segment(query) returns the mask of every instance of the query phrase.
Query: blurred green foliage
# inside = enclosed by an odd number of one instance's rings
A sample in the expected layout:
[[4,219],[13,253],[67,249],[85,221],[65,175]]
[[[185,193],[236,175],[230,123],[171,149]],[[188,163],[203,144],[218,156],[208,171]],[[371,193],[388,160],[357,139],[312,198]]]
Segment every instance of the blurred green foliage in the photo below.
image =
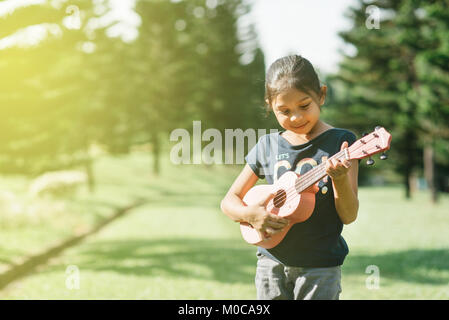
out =
[[[353,128],[357,133],[370,132],[377,125],[383,126],[392,133],[391,157],[390,167],[400,174],[408,197],[411,192],[411,177],[417,174],[426,176],[428,184],[434,193],[439,189],[448,188],[447,175],[444,171],[449,167],[449,133],[447,125],[449,119],[449,1],[391,0],[365,1],[360,0],[357,5],[350,9],[347,15],[353,22],[353,27],[349,30],[339,33],[344,41],[351,45],[355,53],[345,57],[337,74],[330,75],[327,79],[334,91],[332,102],[335,107],[328,116],[339,126]],[[377,26],[370,20],[379,18]]]
[[[110,36],[111,29],[121,23],[115,19],[104,19],[111,16],[111,1],[64,1],[60,0],[20,7],[0,18],[3,40],[12,35],[16,37],[32,25],[45,29],[48,35],[36,44],[20,46],[4,44],[0,51],[0,171],[4,173],[37,174],[45,171],[82,165],[91,166],[92,157],[89,151],[93,143],[114,154],[127,153],[133,144],[151,143],[154,155],[159,159],[161,140],[168,140],[168,133],[175,128],[191,128],[193,120],[201,120],[204,128],[238,128],[263,127],[262,107],[263,95],[264,59],[251,24],[237,31],[237,19],[250,9],[239,0],[219,1],[136,1],[134,9],[138,22],[138,36],[133,39],[124,39]],[[68,18],[79,18],[79,28],[68,25]],[[156,161],[153,169],[157,172],[160,165]]]
[[[201,120],[203,130],[215,127],[223,133],[225,128],[258,129],[280,128],[273,117],[265,118],[263,109],[264,79],[264,59],[253,24],[239,25],[239,21],[251,8],[251,1],[235,0],[202,1],[136,0],[131,12],[121,14],[135,22],[135,36],[124,36],[117,30],[133,28],[128,20],[122,21],[109,0],[55,0],[38,2],[27,6],[17,4],[15,9],[0,13],[0,173],[35,175],[48,171],[84,166],[92,190],[95,183],[93,176],[94,149],[98,147],[114,155],[127,154],[134,145],[148,144],[155,159],[152,170],[159,172],[161,153],[171,131],[177,127],[192,131],[193,120]],[[326,75],[325,82],[329,87],[328,106],[322,116],[333,125],[350,129],[359,134],[371,131],[377,125],[383,126],[393,134],[390,162],[372,170],[360,169],[361,181],[369,181],[368,176],[379,169],[387,177],[399,177],[409,197],[411,177],[424,174],[432,190],[444,189],[449,171],[449,149],[447,124],[449,119],[449,64],[448,1],[393,0],[361,1],[347,12],[353,23],[352,29],[340,33],[344,41],[353,47],[355,53],[345,57],[337,74]],[[368,27],[369,6],[375,6],[380,13],[379,29]],[[17,40],[34,30],[28,42]]]

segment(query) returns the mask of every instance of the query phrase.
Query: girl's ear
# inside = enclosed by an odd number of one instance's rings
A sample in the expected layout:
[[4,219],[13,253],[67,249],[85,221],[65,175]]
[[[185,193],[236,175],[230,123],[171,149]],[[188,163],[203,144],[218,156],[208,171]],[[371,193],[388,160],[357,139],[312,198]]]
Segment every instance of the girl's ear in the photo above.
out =
[[321,92],[320,99],[320,106],[324,104],[326,96],[327,91],[327,87],[326,85],[322,85],[320,89],[320,94]]

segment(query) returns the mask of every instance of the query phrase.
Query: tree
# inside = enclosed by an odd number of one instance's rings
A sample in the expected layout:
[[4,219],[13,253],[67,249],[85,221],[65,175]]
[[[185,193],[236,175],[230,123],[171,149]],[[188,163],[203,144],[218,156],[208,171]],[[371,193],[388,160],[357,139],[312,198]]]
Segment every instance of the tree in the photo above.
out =
[[[256,95],[261,100],[260,85],[255,79],[263,69],[263,60],[259,51],[254,60],[245,66],[239,61],[241,54],[235,50],[240,41],[237,37],[236,23],[238,16],[242,14],[241,0],[220,2],[215,6],[208,5],[202,0],[177,2],[138,1],[136,9],[142,20],[138,39],[132,44],[131,59],[138,62],[133,65],[133,83],[141,84],[135,88],[141,88],[144,83],[146,88],[135,93],[134,111],[136,128],[147,128],[137,134],[152,143],[155,162],[153,171],[157,174],[160,148],[159,138],[177,128],[190,128],[193,120],[201,120],[204,127],[212,127],[221,130],[238,127],[244,128],[253,126],[258,105]],[[255,35],[249,31],[250,37]]]
[[[97,80],[92,69],[88,68],[87,59],[91,51],[86,49],[93,45],[82,25],[90,18],[95,16],[91,1],[76,1],[76,7],[85,19],[79,21],[79,27],[74,28],[64,25],[64,20],[67,16],[67,6],[60,6],[55,2],[18,8],[2,21],[2,36],[15,37],[29,27],[40,28],[47,31],[47,35],[35,43],[27,43],[20,45],[12,45],[0,51],[2,63],[0,67],[2,71],[0,98],[0,119],[2,131],[0,137],[2,158],[0,159],[2,172],[35,175],[46,171],[82,165],[86,167],[89,178],[89,187],[93,188],[92,160],[89,154],[90,145],[98,134],[101,124],[92,125],[88,120],[92,118],[93,113],[98,102],[95,98],[95,84]],[[39,23],[33,26],[29,23]]]
[[[353,56],[347,55],[340,66],[340,72],[329,78],[340,91],[335,94],[339,113],[345,114],[345,118],[338,118],[339,123],[361,130],[380,124],[392,132],[392,157],[396,164],[395,169],[403,176],[406,198],[410,197],[410,178],[413,172],[422,166],[423,147],[429,143],[429,130],[424,127],[429,120],[429,114],[424,111],[429,102],[424,96],[427,89],[423,85],[423,72],[419,70],[424,67],[426,59],[434,48],[428,46],[433,42],[425,34],[429,23],[426,12],[431,8],[423,1],[411,0],[392,1],[388,0],[370,1],[359,1],[358,8],[351,8],[351,16],[354,22],[353,28],[340,34],[343,39],[355,47],[356,52]],[[376,6],[381,13],[380,29],[368,29],[365,23],[367,19],[367,6]],[[434,105],[432,111],[440,116],[442,109]],[[437,9],[433,8],[436,12],[441,12],[441,7]]]
[[433,202],[438,200],[438,190],[442,188],[441,183],[443,172],[438,175],[438,167],[442,171],[449,166],[449,131],[447,127],[449,119],[449,40],[447,36],[449,29],[449,1],[429,1],[423,3],[420,14],[424,23],[421,30],[422,35],[427,47],[417,55],[416,64],[417,76],[420,83],[418,110],[420,117],[420,126],[423,137],[424,170],[427,181],[430,188]]

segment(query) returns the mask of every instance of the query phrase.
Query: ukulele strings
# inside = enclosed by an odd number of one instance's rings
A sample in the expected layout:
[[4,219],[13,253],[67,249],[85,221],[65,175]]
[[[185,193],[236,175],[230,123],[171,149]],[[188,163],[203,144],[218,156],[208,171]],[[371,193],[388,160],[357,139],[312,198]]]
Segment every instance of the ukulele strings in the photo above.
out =
[[[288,191],[280,197],[272,201],[270,201],[266,208],[273,202],[272,208],[268,209],[270,211],[276,206],[280,204],[286,198],[288,198],[296,193],[296,194],[301,193],[297,190],[305,187],[303,186],[307,186],[310,182],[315,180],[317,176],[316,174],[320,172],[323,168],[321,163],[320,165],[313,168],[306,173],[295,182],[295,187],[292,187],[286,190]],[[344,149],[328,159],[340,158],[339,157],[344,154]],[[355,148],[353,152],[363,147],[364,144]],[[284,205],[289,201],[294,201],[292,200],[287,200]],[[371,139],[366,142],[368,143],[372,139]],[[300,191],[304,191],[306,189]]]
[[[280,203],[286,198],[296,193],[300,193],[300,192],[305,190],[304,186],[307,186],[309,182],[319,179],[317,174],[321,172],[324,168],[324,163],[323,163],[318,166],[317,166],[310,170],[301,177],[304,177],[300,180],[299,178],[295,183],[295,186],[288,189],[286,193],[280,197],[279,197],[273,201],[276,207]],[[338,158],[345,153],[343,152],[345,151],[340,151],[340,152],[332,156],[329,160],[331,159]],[[300,191],[297,190],[300,189],[304,189]]]
[[[302,176],[303,179],[299,180],[300,179],[299,177],[297,182],[295,182],[295,187],[293,188],[288,189],[286,193],[280,197],[276,199],[277,200],[272,202],[274,203],[273,207],[280,204],[278,203],[281,202],[287,197],[289,197],[294,194],[300,192],[297,192],[298,182],[302,187],[317,178],[315,174],[320,170],[322,170],[322,164],[319,164],[321,165],[315,167]],[[344,154],[344,150],[343,150],[329,158],[331,159],[340,157],[343,152]],[[365,145],[358,145],[360,146],[356,147],[354,151],[364,146]],[[287,200],[286,204],[289,201]],[[369,142],[370,140],[366,141]]]
[[[277,207],[283,202],[285,198],[290,198],[293,194],[298,194],[308,188],[303,187],[307,186],[309,182],[319,179],[317,174],[321,173],[324,168],[323,164],[319,164],[321,165],[315,167],[302,176],[302,179],[295,182],[295,186],[288,189],[286,191],[282,196],[278,197],[273,200],[273,207]],[[328,160],[338,158],[345,153],[339,152],[333,156]],[[290,201],[294,201],[292,200],[287,200],[284,205]],[[267,207],[268,210],[268,204]]]
[[[324,175],[326,175],[325,170],[325,163],[323,163],[308,171],[312,173],[307,175],[302,179],[298,178],[298,180],[295,184],[295,189],[299,191],[297,192],[301,192],[303,191],[309,187],[309,182],[315,180],[319,180],[323,174],[323,168],[324,170]],[[340,160],[341,156],[344,156],[344,151],[341,151],[328,160],[336,158],[338,160]]]
[[[324,169],[324,164],[320,164],[320,165],[315,167],[299,178],[295,183],[295,187],[288,189],[286,193],[280,197],[279,197],[272,202],[274,203],[273,207],[279,205],[285,198],[301,192],[308,188],[311,184],[309,185],[310,182],[319,180],[321,177],[327,175],[325,174],[323,175],[321,171]],[[344,149],[331,157],[330,159],[339,158],[344,154]],[[359,148],[363,146],[356,147],[355,150],[359,149]],[[321,173],[319,178],[317,173]],[[286,203],[288,203],[288,199],[287,201]]]
[[[315,167],[302,176],[303,179],[295,182],[295,186],[288,189],[287,190],[284,195],[281,196],[273,200],[274,206],[278,206],[284,199],[289,197],[306,189],[306,188],[303,187],[306,186],[309,182],[317,179],[317,173],[320,173],[324,167],[323,164],[319,164],[321,165]],[[338,158],[345,153],[343,152],[345,151],[340,151],[340,152],[332,156],[330,159]],[[302,189],[302,188],[305,188],[299,192],[298,189]]]
[[[273,200],[273,207],[275,206],[277,207],[283,202],[285,198],[290,198],[293,194],[298,194],[304,190],[305,190],[304,186],[308,186],[309,182],[318,180],[323,176],[322,171],[325,168],[321,165],[309,171],[307,175],[302,177],[304,178],[295,182],[295,186],[290,188],[281,196]],[[343,154],[337,154],[330,159],[337,158]],[[318,177],[317,173],[321,173],[320,177]],[[289,199],[286,203],[289,201],[293,201],[293,199]]]
[[[304,191],[308,186],[309,182],[316,178],[316,173],[320,173],[319,171],[323,169],[324,168],[323,163],[319,165],[310,170],[306,173],[298,178],[298,180],[295,184],[295,190],[300,186],[302,187],[298,189],[304,188],[300,191],[300,192]],[[359,149],[364,147],[367,143],[373,140],[375,140],[375,138],[371,138],[373,139],[368,140],[363,144],[359,144],[354,148],[353,152]],[[339,157],[344,154],[344,150],[342,150],[334,155],[330,158],[329,159],[337,158],[341,158]],[[325,173],[324,176],[326,175]]]

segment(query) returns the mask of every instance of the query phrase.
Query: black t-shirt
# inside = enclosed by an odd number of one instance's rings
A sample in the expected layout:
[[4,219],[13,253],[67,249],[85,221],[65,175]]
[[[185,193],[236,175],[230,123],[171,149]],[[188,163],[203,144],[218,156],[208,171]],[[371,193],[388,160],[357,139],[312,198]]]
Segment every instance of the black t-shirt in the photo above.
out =
[[[331,178],[327,176],[318,183],[319,190],[316,194],[315,208],[310,218],[303,222],[294,224],[280,243],[273,248],[269,249],[258,247],[258,251],[266,256],[287,266],[306,267],[328,267],[337,266],[342,264],[348,252],[348,247],[341,234],[343,226],[335,207],[334,196]],[[273,184],[284,173],[289,170],[303,174],[340,151],[341,145],[345,140],[350,145],[356,141],[356,136],[351,131],[337,128],[331,128],[308,142],[300,145],[292,145],[278,132],[265,135],[260,138],[257,143],[249,152],[245,159],[256,175],[261,179],[265,178],[268,184]]]

